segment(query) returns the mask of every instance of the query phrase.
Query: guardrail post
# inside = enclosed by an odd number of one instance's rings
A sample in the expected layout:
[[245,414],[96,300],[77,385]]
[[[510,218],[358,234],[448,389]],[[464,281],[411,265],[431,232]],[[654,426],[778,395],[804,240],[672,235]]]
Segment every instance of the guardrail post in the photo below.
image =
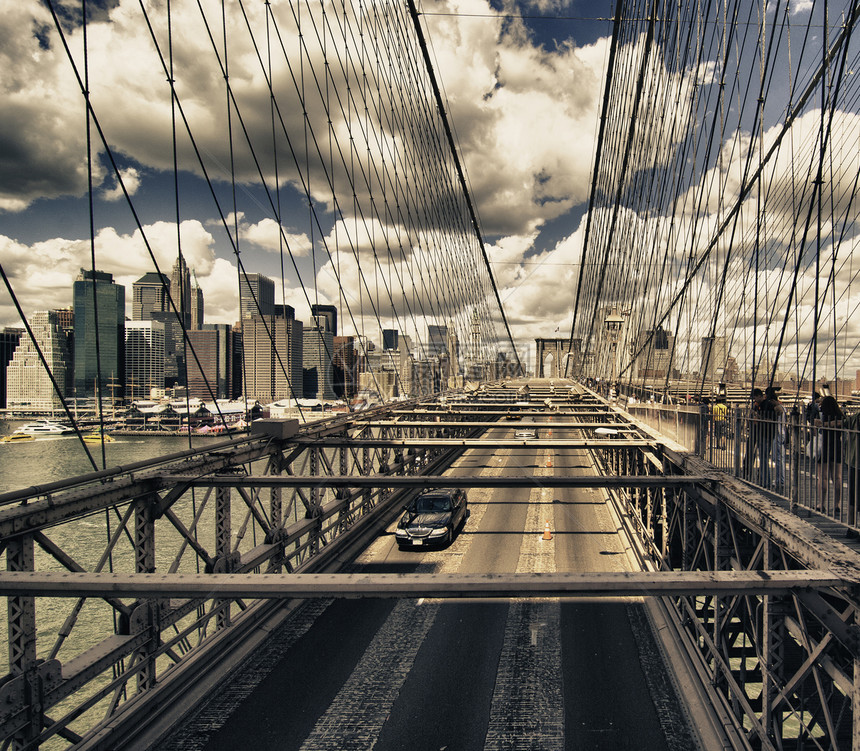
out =
[[803,447],[801,441],[800,418],[800,412],[795,405],[790,414],[790,509],[791,513],[797,513],[799,497],[800,471],[800,458]]
[[742,471],[741,446],[742,440],[742,420],[740,410],[736,407],[734,410],[734,433],[733,437],[734,447],[734,477],[741,477]]

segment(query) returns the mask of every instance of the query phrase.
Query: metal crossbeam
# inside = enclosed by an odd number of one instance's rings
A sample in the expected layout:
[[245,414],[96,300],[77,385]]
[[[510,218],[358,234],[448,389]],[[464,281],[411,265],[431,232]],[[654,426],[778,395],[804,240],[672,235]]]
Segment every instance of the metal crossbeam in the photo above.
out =
[[[639,432],[637,427],[615,421],[594,421],[590,422],[581,420],[571,421],[559,420],[537,422],[531,419],[522,419],[528,415],[514,414],[515,419],[508,419],[500,421],[476,420],[469,419],[461,421],[445,419],[439,421],[427,420],[382,420],[365,423],[372,427],[405,428],[496,428],[506,428],[515,429],[523,425],[543,430],[550,429],[594,429],[602,427],[615,429],[621,432]],[[546,413],[536,413],[545,417]],[[445,418],[450,417],[444,413]]]
[[389,598],[429,597],[442,598],[481,597],[593,597],[715,595],[770,595],[844,586],[852,583],[829,571],[808,570],[804,571],[636,572],[600,572],[541,574],[162,574],[3,572],[0,576],[0,595],[13,596],[23,594],[59,597],[160,597],[278,599],[299,598],[353,598],[366,597]]
[[[319,447],[418,448],[484,448],[503,449],[529,447],[533,448],[586,449],[596,450],[603,449],[617,450],[634,448],[653,449],[659,446],[658,442],[649,440],[616,438],[600,439],[527,439],[467,438],[401,439],[328,437],[320,438],[293,439],[290,443]],[[399,427],[409,427],[409,423],[399,423]],[[537,429],[546,427],[538,424]]]
[[599,488],[654,488],[691,486],[708,482],[713,479],[706,475],[692,476],[596,476],[460,476],[438,475],[413,476],[397,475],[372,475],[368,476],[350,475],[327,476],[313,475],[298,476],[246,475],[209,476],[205,477],[180,475],[169,478],[184,485],[202,487],[301,487],[314,486],[337,487],[431,488],[440,487],[479,488],[512,487]]

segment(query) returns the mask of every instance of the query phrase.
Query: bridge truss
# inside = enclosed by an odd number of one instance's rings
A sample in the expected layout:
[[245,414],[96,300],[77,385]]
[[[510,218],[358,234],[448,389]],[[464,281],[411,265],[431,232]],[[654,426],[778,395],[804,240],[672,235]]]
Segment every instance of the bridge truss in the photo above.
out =
[[[643,595],[669,617],[677,641],[737,748],[860,748],[860,641],[856,621],[860,556],[754,490],[666,442],[589,394],[532,391],[528,406],[514,402],[511,389],[487,390],[468,401],[400,406],[299,430],[291,423],[264,423],[251,438],[217,444],[211,448],[0,497],[0,540],[8,562],[0,587],[8,602],[9,673],[0,685],[0,731],[7,747],[28,748],[58,737],[77,749],[116,747],[166,731],[152,725],[153,705],[163,708],[163,722],[177,721],[307,598],[351,596],[507,597]],[[408,494],[429,486],[503,486],[538,481],[549,486],[598,485],[613,498],[639,552],[643,573],[625,576],[568,572],[552,576],[350,576],[348,562],[392,521]],[[448,477],[441,472],[460,452],[483,444],[479,436],[503,417],[534,418],[550,413],[559,436],[540,442],[588,450],[605,474],[597,477]]]

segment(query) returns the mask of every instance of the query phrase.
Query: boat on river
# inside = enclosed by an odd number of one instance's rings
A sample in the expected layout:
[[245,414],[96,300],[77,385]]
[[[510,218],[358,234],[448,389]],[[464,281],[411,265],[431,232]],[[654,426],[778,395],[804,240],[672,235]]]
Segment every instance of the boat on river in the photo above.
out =
[[82,438],[85,443],[99,443],[104,442],[106,443],[113,442],[115,439],[109,435],[96,431],[91,433],[83,435]]
[[33,435],[22,433],[12,433],[14,434],[7,435],[0,438],[0,442],[7,443],[13,443],[33,441],[35,440],[35,436]]
[[26,424],[16,429],[13,434],[21,434],[35,436],[41,436],[45,435],[50,436],[62,435],[75,432],[73,428],[46,420]]

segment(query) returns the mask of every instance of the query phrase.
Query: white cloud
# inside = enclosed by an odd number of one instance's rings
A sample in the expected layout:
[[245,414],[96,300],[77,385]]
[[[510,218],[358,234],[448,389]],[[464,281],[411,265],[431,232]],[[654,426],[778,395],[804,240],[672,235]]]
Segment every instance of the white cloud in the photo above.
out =
[[[88,239],[53,238],[28,245],[0,235],[0,261],[26,315],[38,310],[68,307],[72,306],[72,284],[82,268],[91,269],[90,243]],[[147,239],[162,273],[170,276],[177,252],[176,224],[167,222],[158,222],[130,234],[119,234],[112,227],[101,230],[95,238],[96,268],[112,274],[116,282],[126,287],[127,315],[131,315],[132,284],[145,273],[155,270],[143,237]],[[183,256],[189,267],[193,268],[204,293],[208,321],[233,323],[238,317],[238,285],[235,266],[214,256],[214,239],[198,221],[190,220],[180,224]],[[7,295],[3,293],[0,308],[0,325],[18,325],[18,316]]]
[[275,221],[267,218],[260,221],[255,224],[249,224],[240,227],[240,232],[243,239],[266,251],[273,253],[288,252],[297,257],[309,256],[312,246],[309,238],[303,233],[292,233],[287,231]]
[[116,185],[112,188],[106,188],[102,190],[102,197],[108,201],[117,201],[125,197],[123,185],[129,196],[133,196],[137,191],[141,182],[141,176],[139,170],[132,167],[120,171],[120,176],[122,184],[116,180]]

